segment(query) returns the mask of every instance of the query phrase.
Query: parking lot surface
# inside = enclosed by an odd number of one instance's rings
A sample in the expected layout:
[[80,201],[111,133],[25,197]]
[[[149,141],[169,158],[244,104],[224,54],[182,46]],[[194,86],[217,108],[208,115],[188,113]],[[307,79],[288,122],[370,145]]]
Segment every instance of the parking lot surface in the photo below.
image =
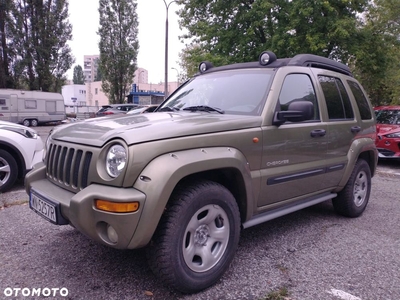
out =
[[[145,250],[125,251],[112,249],[93,242],[69,226],[54,226],[30,210],[27,204],[28,197],[23,189],[23,183],[19,183],[14,189],[0,196],[0,249],[0,299],[33,299],[21,296],[9,297],[4,293],[18,289],[49,288],[68,289],[68,296],[62,298],[59,293],[56,299],[266,299],[274,293],[288,292],[287,300],[328,299],[366,300],[375,299],[400,300],[400,245],[398,216],[400,215],[399,163],[391,161],[379,162],[378,174],[374,177],[370,202],[361,218],[352,219],[341,217],[335,214],[329,201],[242,231],[238,252],[229,270],[216,285],[198,294],[184,295],[163,286],[151,272],[146,263]],[[37,127],[44,140],[50,128]]]

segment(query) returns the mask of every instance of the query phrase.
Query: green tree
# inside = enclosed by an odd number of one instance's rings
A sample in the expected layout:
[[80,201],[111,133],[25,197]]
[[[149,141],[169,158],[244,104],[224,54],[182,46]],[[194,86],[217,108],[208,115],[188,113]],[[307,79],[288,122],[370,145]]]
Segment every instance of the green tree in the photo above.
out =
[[95,64],[96,67],[97,65],[97,72],[96,72],[94,81],[102,81],[102,77],[101,70],[99,67],[100,61],[97,57],[94,62]]
[[311,53],[347,61],[352,47],[352,40],[358,35],[357,24],[357,15],[365,11],[367,0],[328,0],[324,1],[316,0],[298,0],[294,1],[280,0],[254,0],[250,1],[236,0],[229,1],[221,0],[210,1],[204,0],[178,0],[177,3],[183,5],[177,14],[181,17],[180,25],[189,32],[182,39],[189,39],[200,48],[218,58],[222,57],[231,62],[255,61],[263,50],[272,50],[280,57],[288,57],[300,53]]
[[220,0],[211,1],[203,0],[177,0],[182,7],[178,13],[181,27],[186,28],[188,33],[181,37],[191,42],[180,54],[182,68],[188,77],[196,73],[199,62],[209,59],[214,65],[257,60],[259,53],[265,50],[272,50],[280,57],[290,57],[299,53],[311,53],[331,58],[349,64],[354,74],[362,83],[374,104],[400,104],[400,6],[398,0],[344,0],[340,1],[332,0],[321,1],[317,0],[253,0],[249,1],[237,0],[228,1]]
[[73,76],[73,83],[76,84],[84,84],[85,80],[84,74],[83,71],[82,66],[78,65],[74,67]]
[[221,65],[228,64],[230,60],[225,57],[213,55],[209,52],[203,47],[199,44],[192,44],[186,46],[184,50],[179,54],[180,60],[179,65],[183,71],[179,78],[180,82],[184,82],[186,80],[190,78],[199,71],[199,66],[202,61],[212,61],[216,66]]
[[69,23],[68,18],[68,0],[20,0],[14,1],[15,5],[12,11],[11,16],[12,25],[10,35],[11,44],[14,50],[18,55],[13,62],[13,67],[17,77],[23,78],[17,82],[20,87],[26,85],[30,90],[56,91],[61,91],[61,87],[65,80],[65,73],[72,65],[74,61],[69,47],[67,43],[72,37],[72,27]]
[[370,8],[368,12],[365,16],[365,24],[361,31],[360,39],[355,42],[356,46],[354,59],[355,75],[361,82],[367,91],[374,105],[389,104],[400,104],[400,6],[398,1],[390,0],[376,0]]
[[99,50],[100,48],[100,62],[99,66],[102,78],[102,88],[108,97],[111,103],[123,103],[128,92],[134,77],[134,73],[137,68],[137,57],[139,45],[137,38],[138,32],[138,19],[136,11],[137,5],[136,0],[100,0],[100,5],[99,9],[100,17],[100,25],[98,33],[100,36]]
[[10,46],[10,26],[12,26],[12,22],[10,22],[10,13],[14,4],[13,2],[7,1],[0,1],[0,57],[0,88],[13,88],[15,84],[12,76],[12,72],[11,65],[14,58],[15,54]]

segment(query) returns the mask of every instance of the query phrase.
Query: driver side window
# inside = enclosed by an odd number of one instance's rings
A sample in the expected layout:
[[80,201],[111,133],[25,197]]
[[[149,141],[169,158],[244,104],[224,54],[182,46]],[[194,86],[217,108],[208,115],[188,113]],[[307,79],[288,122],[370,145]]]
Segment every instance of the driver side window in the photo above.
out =
[[279,97],[280,111],[287,111],[290,103],[297,101],[309,101],[313,103],[314,107],[314,118],[310,121],[315,121],[320,120],[319,111],[318,105],[313,85],[309,76],[305,74],[289,74],[285,79]]

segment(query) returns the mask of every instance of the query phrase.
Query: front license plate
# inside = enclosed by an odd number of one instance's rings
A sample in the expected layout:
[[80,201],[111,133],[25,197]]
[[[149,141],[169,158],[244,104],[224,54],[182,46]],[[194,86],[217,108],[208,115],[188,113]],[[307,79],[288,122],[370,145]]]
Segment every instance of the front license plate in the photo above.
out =
[[59,204],[54,203],[48,199],[46,199],[42,196],[36,193],[31,191],[29,204],[31,209],[33,210],[41,216],[51,222],[55,224],[60,224],[56,221],[58,221]]

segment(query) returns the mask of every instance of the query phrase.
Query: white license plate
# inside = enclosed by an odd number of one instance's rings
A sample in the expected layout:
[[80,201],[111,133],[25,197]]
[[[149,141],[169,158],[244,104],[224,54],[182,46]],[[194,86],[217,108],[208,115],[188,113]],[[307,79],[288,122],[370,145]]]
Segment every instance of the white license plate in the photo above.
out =
[[30,206],[33,210],[46,219],[54,223],[57,223],[57,216],[56,205],[36,194],[31,192],[30,195]]

